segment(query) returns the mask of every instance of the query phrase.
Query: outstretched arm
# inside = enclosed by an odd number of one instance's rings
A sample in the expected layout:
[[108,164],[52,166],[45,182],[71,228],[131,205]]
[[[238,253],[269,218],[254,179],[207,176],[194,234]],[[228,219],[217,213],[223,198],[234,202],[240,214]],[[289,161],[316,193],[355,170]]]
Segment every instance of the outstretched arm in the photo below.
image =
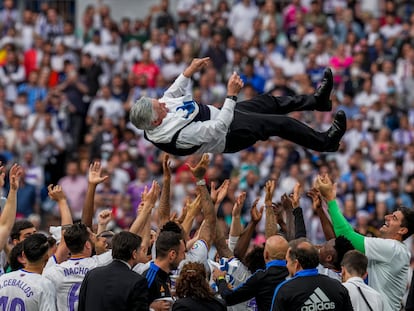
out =
[[251,219],[247,226],[241,234],[239,239],[235,247],[234,252],[235,257],[239,258],[244,263],[244,258],[248,248],[257,224],[259,223],[262,217],[263,213],[264,207],[261,207],[259,211],[256,206],[260,198],[257,198],[254,202],[251,209]]
[[[233,256],[233,253],[226,242],[226,238],[223,231],[222,227],[219,225],[214,226],[216,230],[216,234],[214,242],[218,253],[220,257],[229,258]],[[219,207],[221,203],[227,195],[229,185],[229,181],[227,178],[217,190],[215,187],[215,185],[212,181],[211,186],[211,198],[215,205],[215,209],[214,213],[217,218],[217,212]]]
[[85,200],[84,207],[82,211],[82,221],[87,227],[92,228],[92,222],[94,211],[94,201],[96,186],[101,183],[109,177],[107,176],[101,177],[101,167],[99,162],[95,162],[90,165],[89,169],[88,178],[88,186]]
[[312,200],[312,208],[316,214],[317,214],[320,219],[320,220],[325,237],[326,241],[328,241],[336,237],[335,234],[334,229],[331,223],[322,207],[322,197],[320,193],[316,188],[313,188],[308,191],[307,196],[311,198]]
[[195,217],[201,213],[201,197],[199,193],[196,198],[192,201],[188,197],[186,200],[185,207],[186,211],[184,219],[182,223],[183,230],[184,230],[187,235],[189,235],[190,234],[193,223]]
[[278,233],[277,222],[276,216],[273,209],[273,203],[272,201],[275,189],[276,183],[274,180],[268,180],[265,185],[265,203],[266,211],[265,234],[266,238],[277,234]]
[[350,240],[353,246],[358,250],[365,253],[365,248],[364,244],[365,238],[362,234],[356,233],[352,227],[347,221],[342,214],[337,203],[336,198],[336,185],[334,185],[326,173],[324,176],[318,176],[316,180],[315,186],[320,192],[324,198],[328,203],[328,211],[330,215],[336,236],[342,235]]
[[[17,193],[19,186],[19,181],[22,174],[22,170],[20,166],[15,163],[11,168],[9,172],[10,188],[5,205],[0,217],[0,250],[3,250],[5,248],[11,230],[14,224],[16,216],[17,204]],[[0,183],[2,187],[4,185],[4,181],[5,175],[3,165],[0,168]]]
[[197,190],[201,198],[201,206],[203,211],[204,217],[204,224],[200,228],[199,239],[205,241],[209,248],[214,240],[216,233],[216,218],[214,206],[209,193],[204,179],[209,163],[209,155],[204,153],[199,163],[194,168],[190,167],[194,177],[195,177],[197,186]]
[[159,196],[160,191],[160,187],[156,181],[153,181],[151,187],[148,192],[146,186],[142,196],[142,200],[140,205],[138,209],[138,216],[134,222],[131,226],[129,231],[138,235],[142,237],[142,246],[146,248],[150,245],[150,227],[149,225],[151,220],[150,219],[151,213]]
[[233,241],[238,240],[240,235],[241,235],[242,230],[241,217],[242,206],[243,207],[246,197],[246,192],[241,192],[241,194],[237,197],[232,210],[232,219],[230,227],[229,236],[229,246],[233,251],[236,243],[235,242],[232,246]]
[[210,62],[210,57],[204,58],[194,58],[188,67],[184,70],[183,74],[179,75],[170,87],[164,92],[163,98],[174,98],[182,96],[191,93],[190,84],[190,79],[194,73],[195,73],[208,66]]
[[165,223],[169,221],[170,215],[170,196],[171,176],[171,172],[169,164],[169,156],[166,152],[163,159],[163,180],[161,194],[158,209],[158,228],[162,228]]
[[293,209],[294,220],[295,224],[295,239],[301,238],[302,237],[306,237],[306,229],[304,221],[302,208],[300,206],[300,197],[302,189],[302,188],[300,183],[296,183],[294,187],[293,193],[288,197],[291,201]]
[[[48,185],[48,194],[51,199],[57,202],[61,217],[62,238],[64,234],[64,228],[65,226],[73,224],[73,222],[70,209],[67,203],[66,197],[61,186],[59,185]],[[57,263],[60,263],[68,259],[69,251],[65,243],[63,238],[58,246],[54,255]]]

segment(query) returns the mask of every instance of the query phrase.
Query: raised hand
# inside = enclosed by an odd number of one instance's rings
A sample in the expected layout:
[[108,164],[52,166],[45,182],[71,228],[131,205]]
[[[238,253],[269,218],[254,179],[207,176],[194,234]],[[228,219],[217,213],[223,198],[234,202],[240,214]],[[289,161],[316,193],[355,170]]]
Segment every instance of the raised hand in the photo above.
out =
[[191,167],[188,163],[187,165],[190,169],[194,177],[198,180],[199,180],[203,179],[205,175],[210,161],[209,156],[208,154],[203,154],[203,155],[201,159],[198,164],[194,167]]
[[318,175],[315,181],[314,187],[318,189],[323,197],[328,201],[334,200],[336,197],[336,184],[333,184],[327,173],[323,175]]
[[210,195],[213,202],[214,203],[220,204],[224,199],[227,195],[228,190],[229,186],[229,179],[226,179],[217,190],[215,187],[216,186],[215,182],[211,182],[211,190]]
[[23,170],[20,165],[14,163],[9,172],[9,175],[10,189],[16,191],[18,190],[20,183],[20,179],[22,175],[23,171]]
[[101,172],[102,170],[100,162],[96,161],[92,163],[89,168],[88,178],[88,182],[95,185],[102,183],[104,181],[109,177],[107,176],[101,176]]
[[299,203],[301,191],[301,185],[300,183],[296,183],[294,187],[293,193],[289,195],[289,199],[291,202],[293,210],[294,209],[298,207],[299,207]]
[[244,84],[242,80],[239,75],[235,72],[231,75],[231,76],[228,82],[227,87],[227,95],[232,96],[237,96],[241,89],[243,88]]
[[171,179],[171,169],[169,161],[169,154],[166,153],[163,158],[162,166],[163,168],[163,174],[164,178]]
[[311,198],[312,202],[312,208],[315,212],[316,211],[321,208],[322,208],[322,197],[318,189],[314,188],[312,188],[307,192],[307,196]]
[[256,207],[259,200],[259,198],[257,198],[253,203],[251,210],[251,218],[252,222],[257,224],[261,219],[263,214],[264,208],[264,206],[261,207],[259,211],[257,208],[258,207]]
[[182,224],[187,214],[187,205],[183,205],[185,206],[182,208],[181,214],[179,218],[177,218],[176,222],[180,224]]
[[201,213],[201,196],[199,193],[196,198],[191,202],[192,201],[188,198],[187,197],[186,206],[186,213],[194,217]]
[[183,73],[185,77],[190,77],[195,73],[206,67],[210,64],[210,58],[208,57],[204,57],[206,58],[194,58],[189,66],[185,69]]
[[265,204],[266,206],[270,206],[272,205],[272,201],[276,185],[276,184],[275,180],[268,180],[265,185]]
[[246,192],[242,192],[237,198],[235,203],[234,204],[232,211],[232,216],[235,217],[240,217],[242,208],[244,204],[246,197]]
[[284,193],[281,197],[281,202],[283,209],[287,211],[291,211],[292,207],[293,209],[292,202],[293,201],[291,201],[286,193]]
[[159,196],[160,192],[160,188],[159,184],[155,181],[153,181],[150,189],[148,191],[146,187],[142,195],[142,200],[146,203],[147,203],[155,204]]
[[109,222],[110,222],[112,218],[112,214],[111,210],[107,209],[102,211],[98,214],[98,225],[107,226]]
[[54,185],[52,184],[51,184],[47,187],[48,191],[48,196],[53,200],[57,202],[61,201],[62,200],[66,200],[66,197],[61,186],[59,185],[52,186]]

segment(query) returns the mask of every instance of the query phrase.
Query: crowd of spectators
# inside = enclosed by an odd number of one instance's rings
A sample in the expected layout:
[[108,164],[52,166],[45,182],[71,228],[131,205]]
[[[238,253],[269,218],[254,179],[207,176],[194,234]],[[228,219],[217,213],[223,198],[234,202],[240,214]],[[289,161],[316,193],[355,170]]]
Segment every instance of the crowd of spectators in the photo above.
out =
[[[231,222],[231,209],[239,191],[247,191],[246,204],[242,211],[243,224],[250,222],[248,208],[257,197],[264,197],[264,184],[267,179],[277,179],[275,202],[298,182],[309,188],[315,175],[329,171],[338,184],[338,200],[348,221],[361,233],[376,236],[384,215],[402,204],[410,208],[414,199],[414,87],[414,4],[409,1],[344,1],[322,0],[281,2],[269,0],[211,1],[179,0],[174,8],[165,0],[160,0],[143,19],[114,21],[110,6],[101,3],[85,8],[80,25],[63,19],[60,12],[44,1],[39,12],[27,10],[17,11],[13,0],[5,0],[0,16],[2,37],[0,55],[0,153],[2,162],[9,165],[17,161],[24,169],[24,181],[18,193],[18,217],[35,219],[42,227],[56,221],[57,209],[47,196],[47,185],[59,183],[65,190],[73,216],[79,219],[86,193],[88,164],[99,159],[108,178],[97,190],[94,210],[112,209],[114,220],[113,227],[127,228],[135,218],[142,191],[153,179],[160,180],[162,172],[162,153],[145,140],[142,133],[129,124],[128,112],[134,101],[142,96],[158,97],[195,57],[209,56],[214,64],[193,79],[194,98],[198,103],[221,106],[226,95],[226,83],[231,73],[237,70],[246,84],[238,100],[246,99],[263,92],[271,92],[275,95],[312,94],[327,67],[331,67],[334,73],[333,112],[294,112],[292,116],[306,122],[315,129],[326,130],[331,124],[333,113],[339,109],[345,110],[348,120],[348,129],[337,153],[312,152],[277,138],[268,140],[236,154],[213,155],[206,179],[220,184],[230,178],[229,194],[219,209],[219,220],[227,230]],[[193,197],[195,188],[191,173],[185,163],[197,163],[197,155],[184,158],[170,157],[173,172],[172,209],[179,213],[188,195]],[[322,229],[308,199],[303,195],[302,201],[309,238],[316,244],[325,240]],[[263,241],[264,223],[257,226],[257,242]]]

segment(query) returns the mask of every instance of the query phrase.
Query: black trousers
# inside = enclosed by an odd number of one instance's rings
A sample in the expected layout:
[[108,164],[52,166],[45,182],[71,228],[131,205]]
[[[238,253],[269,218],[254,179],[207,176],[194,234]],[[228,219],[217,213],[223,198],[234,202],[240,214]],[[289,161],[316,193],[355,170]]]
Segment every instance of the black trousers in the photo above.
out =
[[327,134],[316,131],[305,124],[295,119],[284,115],[294,111],[303,111],[314,110],[316,105],[316,101],[313,95],[307,95],[276,97],[266,94],[255,97],[249,100],[238,102],[235,109],[233,121],[226,136],[226,144],[224,153],[233,153],[244,149],[254,144],[260,140],[264,141],[273,136],[278,136],[302,146],[317,151],[324,151],[327,141]]

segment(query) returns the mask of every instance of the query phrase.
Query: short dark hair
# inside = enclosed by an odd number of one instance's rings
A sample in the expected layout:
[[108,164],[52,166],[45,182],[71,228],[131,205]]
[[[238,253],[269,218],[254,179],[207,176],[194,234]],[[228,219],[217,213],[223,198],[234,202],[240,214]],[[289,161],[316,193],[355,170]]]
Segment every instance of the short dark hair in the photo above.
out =
[[333,266],[334,264],[335,269],[340,270],[341,266],[341,262],[343,258],[344,254],[351,250],[355,249],[354,248],[351,242],[345,237],[341,235],[336,238],[335,241],[334,249],[336,250],[336,255],[333,261]]
[[346,253],[345,254],[341,263],[342,266],[351,274],[357,275],[362,277],[366,273],[368,264],[368,259],[365,255],[360,252],[356,250],[351,250]]
[[35,233],[26,238],[22,243],[23,243],[23,251],[25,255],[29,262],[36,262],[42,259],[49,249],[49,245],[47,237],[43,234],[39,233]]
[[126,261],[130,260],[134,251],[139,249],[141,247],[142,239],[141,237],[133,233],[125,231],[122,231],[116,234],[115,234],[112,240],[112,254],[113,258],[121,260]]
[[304,241],[299,243],[291,243],[290,249],[289,256],[291,260],[297,260],[303,269],[313,269],[317,267],[319,263],[319,255],[318,251],[315,246],[313,246],[310,242]]
[[32,228],[34,227],[33,223],[27,220],[18,220],[20,221],[16,221],[13,226],[10,235],[10,236],[13,241],[14,239],[19,240],[21,231],[27,229]]
[[180,234],[182,234],[182,230],[181,228],[176,222],[172,221],[169,221],[165,223],[161,229],[160,232],[168,231],[173,232]]
[[80,223],[76,223],[67,228],[64,233],[64,238],[66,245],[67,246],[71,253],[78,253],[82,252],[86,242],[88,241],[90,237],[90,233],[88,232],[87,227],[86,225]]
[[8,260],[11,270],[14,271],[24,268],[23,264],[20,261],[19,263],[18,257],[22,257],[23,247],[23,242],[19,242],[11,249]]
[[397,209],[397,210],[401,212],[403,214],[404,218],[401,222],[401,227],[404,227],[408,229],[407,233],[402,236],[402,240],[405,240],[414,233],[414,211],[413,211],[406,207],[402,206]]
[[182,237],[182,235],[175,232],[169,231],[161,231],[156,241],[156,257],[159,258],[165,258],[170,250],[173,249],[177,252],[178,252],[180,246],[183,242]]

